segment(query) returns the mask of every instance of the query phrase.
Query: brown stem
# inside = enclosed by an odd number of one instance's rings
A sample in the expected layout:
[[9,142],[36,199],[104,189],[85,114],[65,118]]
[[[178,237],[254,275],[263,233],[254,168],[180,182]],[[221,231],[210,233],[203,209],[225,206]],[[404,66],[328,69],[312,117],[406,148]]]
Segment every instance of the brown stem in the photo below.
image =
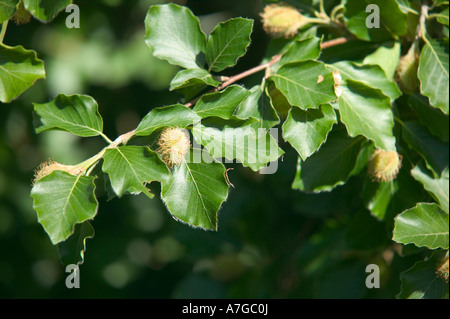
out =
[[[231,77],[216,88],[210,91],[209,93],[221,91],[222,90],[228,86],[238,81],[251,75],[271,67],[281,59],[281,55],[277,55],[272,58],[272,60],[266,63],[253,68],[246,71],[237,75]],[[196,104],[201,97],[201,96],[197,98],[186,104],[184,105],[189,108]]]
[[[272,58],[272,60],[268,62],[248,70],[237,75],[231,77],[216,88],[207,93],[217,92],[222,90],[232,84],[242,79],[261,71],[266,70],[273,66],[275,64],[281,59],[282,55],[277,55]],[[321,44],[321,49],[326,49],[338,45],[348,42],[347,38],[342,37],[328,41]],[[201,96],[185,104],[185,106],[189,108],[195,105],[201,97]]]
[[[117,147],[122,144],[126,144],[134,135],[136,133],[136,129],[119,136],[114,142],[112,142],[96,155],[82,163],[75,166],[80,168],[86,167],[90,167],[87,174],[88,175],[90,174],[94,167],[103,156],[107,149],[111,149]],[[268,62],[248,70],[244,72],[226,79],[221,85],[211,91],[212,92],[216,92],[222,90],[228,86],[244,78],[256,73],[264,70],[268,70],[281,59],[282,55],[276,55]],[[324,49],[347,42],[347,38],[338,38],[333,40],[327,41],[321,44],[321,48]],[[201,97],[201,96],[184,105],[187,107],[192,107]]]
[[327,41],[321,44],[321,48],[324,49],[325,49],[348,42],[348,39],[344,37],[340,37],[342,38],[338,38],[331,40]]

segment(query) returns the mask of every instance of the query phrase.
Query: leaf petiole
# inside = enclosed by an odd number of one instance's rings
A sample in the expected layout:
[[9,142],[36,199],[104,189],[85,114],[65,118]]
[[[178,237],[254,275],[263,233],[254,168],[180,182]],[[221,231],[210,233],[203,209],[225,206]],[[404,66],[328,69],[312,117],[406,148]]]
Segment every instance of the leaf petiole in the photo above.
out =
[[0,43],[3,43],[4,38],[8,24],[9,20],[7,20],[3,22],[2,25],[0,33]]

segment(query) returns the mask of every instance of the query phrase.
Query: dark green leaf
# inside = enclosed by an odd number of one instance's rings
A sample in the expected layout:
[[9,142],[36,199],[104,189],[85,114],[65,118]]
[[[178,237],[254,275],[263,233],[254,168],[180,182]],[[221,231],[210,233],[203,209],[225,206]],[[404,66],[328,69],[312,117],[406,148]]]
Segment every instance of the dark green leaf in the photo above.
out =
[[34,103],[34,109],[39,117],[39,121],[36,125],[36,132],[39,133],[51,130],[62,130],[67,131],[79,136],[88,137],[101,135],[103,130],[103,122],[98,110],[98,106],[96,101],[92,97],[83,95],[74,95],[68,96],[61,94],[49,103],[40,104]]
[[206,57],[209,67],[209,71],[219,72],[236,64],[238,59],[245,54],[248,47],[251,41],[251,35],[253,27],[253,20],[241,18],[235,18],[218,24],[209,37],[206,49]]
[[448,299],[449,295],[449,287],[447,283],[436,275],[436,270],[442,262],[442,253],[434,253],[430,259],[418,262],[411,268],[401,274],[401,291],[396,297],[402,299]]
[[438,22],[444,25],[449,26],[449,9],[448,7],[442,11],[436,18]]
[[142,192],[151,198],[153,196],[145,185],[154,181],[168,181],[169,172],[164,162],[159,158],[158,154],[147,147],[135,146],[123,146],[106,150],[104,156],[103,171],[108,174],[114,192],[120,197],[127,192],[134,194],[138,194]]
[[396,181],[387,182],[383,182],[379,183],[367,180],[365,180],[364,188],[362,194],[363,199],[366,207],[374,216],[380,220],[384,220],[387,214],[388,208],[391,202],[392,198],[398,190],[399,187]]
[[153,51],[153,55],[161,59],[167,60],[169,63],[189,69],[203,67],[205,60],[204,53],[206,46],[206,36],[201,29],[198,19],[188,8],[169,3],[169,4],[151,6],[145,19],[146,35],[145,40],[147,44]]
[[6,103],[10,102],[16,98],[35,83],[39,79],[45,78],[45,71],[43,62],[38,59],[35,51],[27,50],[21,46],[11,47],[0,43],[0,101]]
[[98,203],[95,197],[95,190],[94,177],[88,176],[75,176],[63,171],[55,171],[50,174],[38,180],[33,187],[31,192],[31,196],[34,200],[33,207],[36,211],[38,215],[38,220],[45,229],[54,245],[66,240],[74,231],[75,225],[94,218],[98,209]]
[[437,176],[441,176],[442,172],[449,167],[449,153],[448,144],[444,143],[429,133],[427,129],[415,121],[404,122],[402,126],[403,134],[404,139],[411,149],[415,150],[427,162],[427,167],[437,174]]
[[307,192],[317,192],[330,191],[336,187],[345,183],[350,176],[356,164],[357,159],[363,140],[361,137],[353,139],[348,136],[342,127],[338,127],[329,134],[327,141],[319,150],[305,161],[303,161],[299,158],[297,169],[297,173],[292,188]]
[[93,228],[89,222],[85,220],[85,222],[76,225],[74,233],[67,239],[63,242],[58,245],[58,250],[60,259],[63,264],[66,265],[74,264],[79,265],[84,262],[84,256],[86,249],[86,240],[94,237],[95,233]]
[[449,118],[438,109],[431,107],[427,98],[424,97],[419,94],[409,95],[408,100],[409,104],[414,111],[418,116],[420,122],[428,128],[431,133],[437,137],[442,141],[448,143],[449,141]]
[[[347,24],[347,28],[360,39],[368,41],[375,41],[379,42],[397,38],[404,35],[407,31],[407,16],[400,8],[396,0],[347,0],[345,4],[345,16]],[[379,10],[379,17],[375,12],[372,16],[378,17],[380,21],[380,28],[369,28],[366,21],[373,12],[366,12],[366,7],[371,4],[374,4],[378,6]]]

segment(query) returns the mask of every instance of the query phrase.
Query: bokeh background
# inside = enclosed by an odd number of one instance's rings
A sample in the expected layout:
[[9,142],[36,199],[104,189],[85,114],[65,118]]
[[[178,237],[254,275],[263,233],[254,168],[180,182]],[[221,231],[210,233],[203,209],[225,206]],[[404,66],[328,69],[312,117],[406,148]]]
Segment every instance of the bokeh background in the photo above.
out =
[[[76,164],[98,152],[105,145],[101,138],[79,138],[64,132],[48,132],[36,136],[33,129],[32,102],[45,103],[60,93],[89,94],[97,100],[104,122],[105,132],[111,139],[134,128],[141,118],[153,108],[178,102],[181,96],[168,90],[170,81],[179,69],[153,57],[144,42],[144,18],[150,5],[165,1],[143,0],[77,0],[81,13],[81,29],[65,28],[66,13],[62,12],[54,21],[46,25],[34,20],[30,24],[17,26],[10,22],[4,42],[12,46],[22,44],[25,48],[37,50],[39,58],[45,61],[47,78],[39,81],[17,100],[9,104],[0,104],[0,298],[394,298],[400,289],[399,270],[413,264],[418,258],[416,253],[401,258],[394,245],[388,240],[390,228],[372,217],[356,195],[362,186],[362,178],[353,177],[346,185],[326,194],[306,195],[291,189],[297,157],[290,147],[280,140],[281,146],[286,152],[275,175],[261,175],[239,166],[230,166],[229,178],[234,185],[219,215],[219,232],[208,232],[193,229],[174,220],[157,196],[152,201],[143,195],[107,200],[107,195],[99,196],[100,209],[92,224],[96,232],[95,238],[88,240],[84,263],[81,267],[81,288],[69,290],[65,286],[66,270],[59,260],[57,248],[53,246],[44,230],[38,223],[29,194],[34,171],[40,163],[50,158],[66,164]],[[235,74],[259,64],[271,39],[262,31],[259,14],[264,4],[258,0],[235,0],[219,1],[181,0],[172,2],[187,6],[200,18],[204,32],[209,33],[217,23],[232,17],[241,16],[256,19],[250,52],[227,74]],[[365,287],[365,266],[375,262],[382,268],[382,289],[370,290]],[[260,79],[261,74],[245,79],[243,84],[250,87]],[[152,185],[153,192],[159,193],[158,185]]]

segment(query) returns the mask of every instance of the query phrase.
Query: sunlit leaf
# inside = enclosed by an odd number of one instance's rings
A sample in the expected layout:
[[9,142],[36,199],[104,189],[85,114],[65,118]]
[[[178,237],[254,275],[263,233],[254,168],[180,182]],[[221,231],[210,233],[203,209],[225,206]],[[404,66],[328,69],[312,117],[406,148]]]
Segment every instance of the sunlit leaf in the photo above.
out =
[[0,24],[9,19],[13,16],[16,10],[16,7],[19,2],[19,0],[3,0],[1,1],[0,2]]
[[67,131],[79,136],[85,137],[96,136],[101,134],[103,130],[103,121],[98,111],[98,107],[97,103],[92,97],[84,95],[74,95],[68,96],[61,94],[49,103],[40,104],[34,103],[34,109],[39,118],[36,124],[36,132],[39,133],[51,130],[62,130]]
[[38,180],[32,189],[31,196],[34,200],[33,207],[36,211],[38,215],[38,221],[45,229],[54,245],[66,240],[74,231],[75,225],[93,219],[97,213],[98,203],[95,197],[95,188],[94,181],[95,177],[78,175],[80,176],[75,176],[63,171],[55,171],[50,174]]
[[[204,157],[200,154],[198,161],[185,162],[173,168],[168,182],[162,182],[162,198],[170,211],[174,218],[190,225],[208,230],[217,230],[218,226],[218,212],[223,202],[227,199],[228,193],[228,185],[225,176],[225,168],[222,164],[213,162],[209,163],[203,161]],[[195,158],[194,152],[191,152],[190,157]]]
[[138,126],[136,130],[135,135],[140,136],[144,136],[149,135],[158,129],[166,127],[175,127],[184,128],[189,125],[192,125],[196,123],[201,119],[195,112],[181,104],[172,105],[164,107],[156,108],[149,112],[142,120]]
[[248,120],[232,119],[227,121],[217,118],[211,118],[195,126],[192,131],[196,141],[207,149],[214,158],[225,158],[231,161],[236,159],[245,166],[250,168],[255,171],[263,168],[269,163],[278,159],[284,152],[279,148],[275,139],[268,133],[266,129],[254,127],[255,119]]
[[212,31],[209,37],[206,49],[206,57],[209,68],[209,71],[219,72],[236,64],[238,59],[245,54],[251,40],[251,35],[253,27],[253,20],[241,18],[234,18],[221,23]]
[[449,60],[448,45],[445,45],[436,40],[430,40],[424,47],[421,54],[418,73],[421,84],[420,88],[423,95],[429,97],[431,105],[442,110],[444,113],[449,114]]
[[318,108],[321,104],[325,104],[336,100],[337,98],[334,92],[334,79],[331,71],[325,68],[322,63],[313,61],[307,61],[305,62],[293,63],[287,64],[282,67],[274,74],[270,78],[274,82],[276,86],[285,96],[291,105],[300,107],[301,109]]
[[400,243],[407,244],[414,244],[419,247],[427,247],[431,249],[441,248],[445,249],[449,249],[449,215],[440,209],[440,208],[437,204],[419,203],[417,206],[402,213],[396,217],[395,226],[393,233],[393,240]]
[[386,150],[391,151],[396,149],[395,142],[395,138],[393,134],[394,119],[389,98],[380,91],[362,83],[351,80],[347,80],[345,85],[341,86],[342,94],[339,99],[339,108],[341,120],[346,126],[348,131],[351,136],[355,136],[362,135],[373,141],[377,147]]
[[117,196],[121,197],[124,193],[128,192],[134,194],[138,194],[142,192],[149,197],[154,197],[144,185],[153,181],[167,181],[169,172],[164,163],[155,152],[146,147],[134,146],[123,146],[106,150],[104,156],[103,171],[108,174],[113,189]]
[[225,119],[230,119],[233,115],[238,107],[251,93],[251,92],[237,85],[233,85],[228,87],[222,91],[203,95],[197,103],[193,109],[200,117],[204,118],[214,116],[219,117]]
[[411,171],[411,175],[424,186],[424,187],[436,200],[444,211],[448,214],[449,212],[449,171],[450,170],[446,169],[439,178],[436,178],[429,173],[423,165],[418,165]]
[[146,34],[145,39],[146,43],[153,50],[153,55],[161,59],[167,60],[169,63],[189,69],[194,68],[200,68],[204,66],[205,60],[204,52],[206,47],[206,36],[201,29],[198,18],[187,8],[170,3],[170,4],[151,6],[145,19]]
[[45,78],[45,71],[43,62],[38,59],[35,51],[27,50],[21,46],[11,47],[0,43],[0,101],[6,103],[10,102],[15,99],[31,86],[39,79]]
[[335,112],[330,105],[323,105],[318,109],[302,110],[294,106],[290,111],[287,119],[283,125],[283,138],[287,141],[295,148],[303,160],[305,160],[319,149],[324,142],[326,141],[328,134],[337,120]]

